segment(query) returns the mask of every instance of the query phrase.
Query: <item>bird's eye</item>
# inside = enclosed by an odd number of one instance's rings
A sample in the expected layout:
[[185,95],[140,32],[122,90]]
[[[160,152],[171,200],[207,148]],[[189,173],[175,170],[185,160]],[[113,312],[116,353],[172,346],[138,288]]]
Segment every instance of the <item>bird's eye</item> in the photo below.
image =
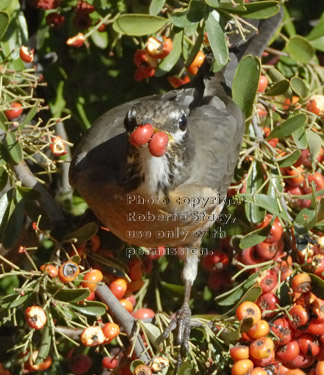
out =
[[183,114],[181,118],[179,120],[179,127],[182,131],[186,130],[187,126],[187,118],[185,114]]
[[129,110],[127,113],[127,114],[124,121],[124,125],[126,129],[128,132],[132,132],[137,125],[136,118],[136,111],[134,110]]

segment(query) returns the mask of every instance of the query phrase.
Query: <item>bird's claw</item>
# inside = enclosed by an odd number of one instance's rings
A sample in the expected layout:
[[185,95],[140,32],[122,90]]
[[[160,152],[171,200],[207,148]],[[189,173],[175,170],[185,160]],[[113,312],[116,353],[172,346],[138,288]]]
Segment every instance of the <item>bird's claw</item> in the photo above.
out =
[[171,331],[177,329],[176,344],[180,347],[179,349],[177,362],[176,369],[178,369],[182,362],[182,357],[186,356],[189,350],[190,327],[191,311],[190,307],[189,307],[188,303],[184,303],[182,307],[176,312],[176,316],[172,319],[168,327],[161,336],[160,341],[165,340],[169,335]]

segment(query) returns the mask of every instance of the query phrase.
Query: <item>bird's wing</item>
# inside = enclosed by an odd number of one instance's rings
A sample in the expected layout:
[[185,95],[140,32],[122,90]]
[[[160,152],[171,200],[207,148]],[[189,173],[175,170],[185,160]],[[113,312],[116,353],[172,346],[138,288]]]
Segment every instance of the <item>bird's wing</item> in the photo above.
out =
[[241,111],[231,99],[224,103],[218,97],[214,97],[208,104],[197,107],[191,113],[189,117],[189,129],[193,138],[195,146],[195,156],[193,160],[192,168],[194,172],[191,176],[185,183],[192,184],[197,184],[215,189],[222,197],[225,194],[232,180],[235,167],[237,163],[245,126],[244,117]]

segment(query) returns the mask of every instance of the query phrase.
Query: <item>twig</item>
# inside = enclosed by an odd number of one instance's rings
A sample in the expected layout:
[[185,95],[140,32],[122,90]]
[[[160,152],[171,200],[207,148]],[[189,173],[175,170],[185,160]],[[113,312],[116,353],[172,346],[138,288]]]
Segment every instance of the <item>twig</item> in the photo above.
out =
[[[134,334],[136,330],[136,319],[121,305],[119,301],[110,290],[107,285],[98,285],[96,290],[96,294],[109,308],[109,310],[119,324],[124,328],[125,332],[130,340],[134,337]],[[135,341],[134,350],[138,358],[147,364],[151,359],[145,347],[140,335],[138,335]]]
[[64,216],[61,210],[53,197],[37,180],[25,162],[26,161],[22,161],[16,165],[11,165],[12,170],[14,171],[17,177],[21,182],[23,186],[34,189],[39,192],[40,196],[39,200],[41,205],[45,210],[48,217],[51,222],[55,222],[64,220]]

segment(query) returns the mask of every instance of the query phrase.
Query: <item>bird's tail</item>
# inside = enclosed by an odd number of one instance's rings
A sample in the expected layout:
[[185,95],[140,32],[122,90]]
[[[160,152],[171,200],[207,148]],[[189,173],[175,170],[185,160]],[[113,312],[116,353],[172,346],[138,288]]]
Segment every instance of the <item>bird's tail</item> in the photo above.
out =
[[264,51],[273,36],[280,24],[283,17],[283,10],[284,9],[280,8],[279,12],[275,15],[267,19],[262,19],[256,26],[258,31],[254,31],[248,40],[244,43],[240,42],[240,46],[235,46],[231,49],[230,54],[230,60],[224,68],[222,72],[225,78],[226,84],[228,87],[232,87],[232,84],[235,72],[239,62],[244,56],[249,55],[260,57]]

